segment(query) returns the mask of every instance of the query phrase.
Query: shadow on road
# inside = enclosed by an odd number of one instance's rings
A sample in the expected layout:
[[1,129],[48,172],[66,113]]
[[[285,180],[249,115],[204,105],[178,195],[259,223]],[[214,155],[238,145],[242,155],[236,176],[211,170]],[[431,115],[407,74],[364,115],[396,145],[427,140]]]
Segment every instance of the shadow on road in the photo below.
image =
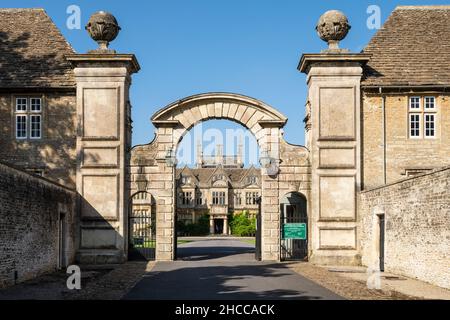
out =
[[218,300],[236,300],[240,299],[253,300],[276,299],[280,300],[285,299],[311,300],[326,299],[340,299],[340,297],[293,272],[282,264],[272,264],[252,263],[237,265],[210,265],[201,265],[181,261],[175,263],[161,262],[149,273],[126,295],[124,299],[179,300],[195,300],[199,299]]
[[239,247],[221,246],[213,247],[209,246],[189,247],[185,247],[179,246],[177,252],[177,260],[188,261],[198,261],[224,258],[240,260],[244,259],[248,261],[249,260],[254,260],[255,251],[255,247],[244,247],[246,246]]

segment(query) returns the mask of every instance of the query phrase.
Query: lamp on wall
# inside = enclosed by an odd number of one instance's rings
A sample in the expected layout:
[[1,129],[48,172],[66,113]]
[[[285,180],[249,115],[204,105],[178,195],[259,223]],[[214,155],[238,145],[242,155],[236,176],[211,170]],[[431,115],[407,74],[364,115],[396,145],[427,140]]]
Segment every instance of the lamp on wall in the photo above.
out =
[[263,150],[265,151],[262,151],[260,159],[260,163],[263,168],[269,168],[274,161],[275,159],[269,156],[269,154],[267,150]]
[[175,154],[172,148],[169,148],[166,153],[165,158],[166,164],[167,166],[172,167],[176,165],[176,159]]
[[277,159],[274,158],[270,156],[267,150],[263,150],[260,157],[260,162],[261,166],[266,170],[264,170],[265,174],[269,175],[270,176],[274,176],[279,172],[278,163]]

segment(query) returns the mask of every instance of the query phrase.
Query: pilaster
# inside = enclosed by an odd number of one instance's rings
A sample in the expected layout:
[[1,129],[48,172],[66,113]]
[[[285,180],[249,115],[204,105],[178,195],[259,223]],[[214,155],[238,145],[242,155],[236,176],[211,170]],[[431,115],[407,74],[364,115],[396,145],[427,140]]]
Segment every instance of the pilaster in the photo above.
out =
[[298,70],[307,74],[308,94],[308,100],[311,111],[311,127],[310,134],[312,174],[311,207],[310,219],[312,228],[310,249],[312,253],[310,261],[320,264],[347,265],[355,265],[360,263],[358,240],[358,212],[357,195],[360,190],[361,182],[361,116],[360,85],[362,74],[362,65],[368,61],[369,56],[362,54],[336,53],[324,53],[320,54],[303,54]]
[[96,264],[124,262],[127,258],[128,240],[128,225],[129,189],[126,183],[128,180],[129,152],[131,145],[131,106],[129,100],[129,89],[131,82],[131,74],[139,70],[139,66],[134,55],[107,53],[72,54],[66,58],[73,64],[77,85],[77,163],[76,180],[80,221],[79,230],[79,248],[77,257],[79,262]]

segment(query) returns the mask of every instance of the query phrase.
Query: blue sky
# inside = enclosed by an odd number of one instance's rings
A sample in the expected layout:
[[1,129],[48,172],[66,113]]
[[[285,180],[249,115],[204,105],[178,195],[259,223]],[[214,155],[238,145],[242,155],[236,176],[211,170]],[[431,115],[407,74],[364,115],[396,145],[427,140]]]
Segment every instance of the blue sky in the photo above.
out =
[[[369,16],[366,12],[369,5],[379,5],[382,23],[397,5],[446,4],[446,1],[436,0],[407,1],[325,0],[308,1],[228,0],[134,0],[122,1],[100,0],[43,1],[29,0],[1,0],[1,7],[40,7],[44,8],[77,52],[84,53],[97,47],[83,28],[92,13],[99,10],[109,11],[115,15],[122,29],[117,39],[110,46],[121,53],[135,53],[142,68],[133,78],[131,93],[134,126],[133,144],[142,144],[153,140],[154,129],[149,119],[154,112],[175,100],[194,94],[216,91],[241,93],[262,100],[280,111],[290,119],[284,130],[287,142],[304,145],[303,119],[306,96],[305,76],[295,69],[302,53],[315,53],[325,48],[326,44],[319,39],[314,28],[320,15],[330,9],[341,9],[349,18],[352,29],[340,46],[355,52],[361,51],[376,31],[367,29],[366,22]],[[81,8],[81,30],[66,28],[67,7],[74,4]],[[237,125],[225,121],[208,122],[203,126],[223,129]]]

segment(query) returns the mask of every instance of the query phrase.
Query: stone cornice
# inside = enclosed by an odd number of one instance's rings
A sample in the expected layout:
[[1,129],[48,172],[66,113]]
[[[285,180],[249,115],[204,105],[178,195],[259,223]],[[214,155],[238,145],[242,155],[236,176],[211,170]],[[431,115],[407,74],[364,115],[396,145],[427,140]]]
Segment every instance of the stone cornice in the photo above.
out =
[[140,70],[140,66],[134,54],[121,54],[99,53],[89,53],[87,54],[76,54],[66,55],[66,59],[71,63],[73,67],[86,66],[94,64],[98,64],[103,67],[107,64],[113,64],[111,65],[122,64],[127,64],[127,67],[130,73],[135,73]]
[[370,59],[371,55],[360,53],[342,53],[338,54],[322,53],[317,53],[315,54],[303,54],[300,61],[297,69],[303,73],[308,73],[309,68],[313,64],[322,63],[326,63],[333,62],[331,63],[344,62],[354,62],[359,64],[362,66],[366,64]]

